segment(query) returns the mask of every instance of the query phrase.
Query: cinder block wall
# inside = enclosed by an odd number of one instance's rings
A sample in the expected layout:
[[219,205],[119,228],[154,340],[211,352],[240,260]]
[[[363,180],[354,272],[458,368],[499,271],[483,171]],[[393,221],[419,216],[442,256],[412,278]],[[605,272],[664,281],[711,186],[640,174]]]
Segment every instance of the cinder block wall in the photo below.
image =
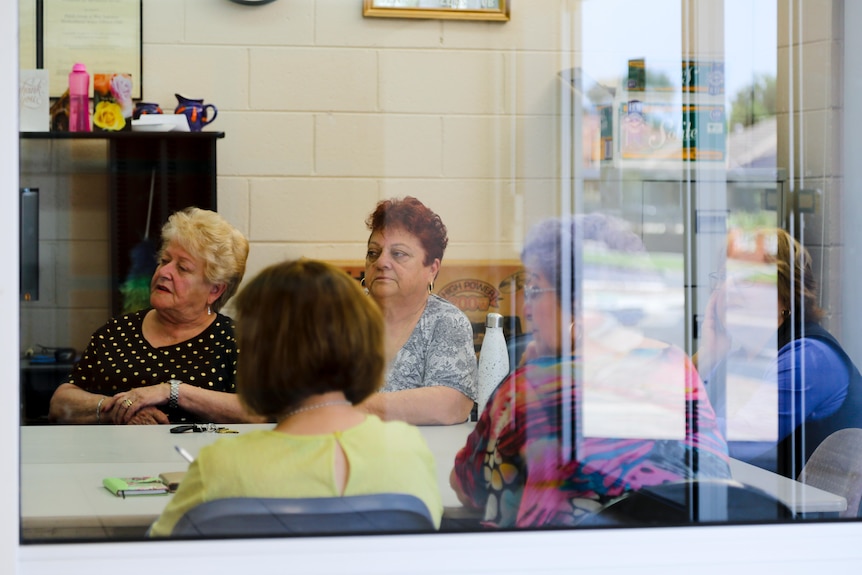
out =
[[[559,213],[572,182],[560,180],[573,169],[564,152],[572,130],[561,112],[570,93],[558,79],[559,71],[580,65],[581,0],[536,0],[513,2],[513,19],[503,22],[363,18],[361,0],[281,0],[256,8],[221,0],[146,0],[143,4],[143,97],[172,110],[178,93],[216,104],[220,113],[209,129],[227,133],[218,144],[219,211],[246,233],[252,242],[248,277],[274,261],[303,256],[361,263],[367,234],[363,221],[378,199],[414,194],[440,213],[450,230],[447,260],[516,260],[524,232],[535,220]],[[779,77],[789,78],[789,63],[794,61],[796,86],[780,86],[779,95],[796,93],[795,101],[779,101],[779,166],[794,166],[791,185],[822,190],[816,214],[806,218],[807,241],[820,265],[824,304],[834,321],[840,313],[841,181],[837,138],[840,133],[840,80],[839,76],[842,0],[811,0],[803,3],[802,23],[783,0],[779,4]],[[44,196],[52,231],[43,241],[46,298],[22,310],[22,348],[35,344],[84,346],[88,335],[108,317],[107,296],[107,240],[106,181],[95,176],[104,151],[81,145],[55,146],[47,152],[31,141],[22,146],[22,183],[57,192],[55,197]]]
[[844,80],[842,72],[844,43],[844,0],[807,0],[801,4],[783,0],[778,3],[778,87],[777,91],[778,127],[778,164],[787,167],[792,192],[816,190],[814,209],[801,214],[792,225],[794,234],[801,238],[811,253],[820,287],[821,305],[826,312],[825,324],[835,336],[842,340],[843,313],[841,304],[845,280],[842,267],[845,245],[841,216],[844,209],[844,183],[842,159]]
[[[218,210],[248,235],[252,245],[247,278],[272,262],[300,256],[362,262],[368,233],[363,222],[379,199],[414,194],[438,212],[449,229],[450,241],[445,260],[516,260],[524,231],[534,220],[558,213],[560,202],[561,140],[559,70],[573,67],[572,30],[577,30],[578,0],[532,0],[515,4],[511,22],[363,18],[361,0],[283,0],[255,8],[220,0],[146,0],[143,4],[143,98],[170,110],[176,105],[175,93],[216,104],[219,115],[209,128],[227,133],[218,143]],[[83,347],[90,332],[109,316],[108,307],[93,306],[93,300],[108,297],[107,287],[95,281],[88,296],[76,302],[50,298],[28,306],[22,313],[22,348],[37,343]],[[52,276],[91,274],[92,259],[52,260]],[[50,158],[26,160],[34,148],[24,148],[24,175],[38,177],[38,162],[66,162],[55,147]],[[106,230],[88,250],[107,268],[107,224],[83,227]],[[76,166],[50,186],[59,191],[75,187],[82,176]],[[68,227],[80,227],[80,213],[66,212],[61,202],[57,216]],[[106,181],[88,187],[96,192],[104,201]],[[101,162],[100,150],[90,151],[91,161]],[[77,242],[80,238],[69,234],[60,239]]]
[[275,260],[303,256],[342,260],[362,260],[367,233],[363,221],[379,198],[412,194],[439,212],[450,231],[449,259],[517,259],[518,244],[529,219],[554,212],[559,192],[559,89],[557,74],[571,54],[561,54],[563,26],[569,26],[578,2],[535,0],[514,7],[516,17],[507,23],[363,18],[361,2],[341,0],[289,0],[254,8],[207,0],[148,0],[144,7],[144,91],[146,99],[172,106],[175,92],[216,103],[220,115],[210,128],[227,132],[219,146],[219,210],[248,234],[252,244],[249,275]]

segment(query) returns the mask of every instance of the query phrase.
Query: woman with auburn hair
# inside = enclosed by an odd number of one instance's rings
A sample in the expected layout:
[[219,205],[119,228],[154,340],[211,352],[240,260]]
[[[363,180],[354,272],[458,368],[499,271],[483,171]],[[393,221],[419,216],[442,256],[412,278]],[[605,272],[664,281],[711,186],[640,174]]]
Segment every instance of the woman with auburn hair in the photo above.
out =
[[173,213],[161,230],[162,243],[157,266],[150,283],[149,308],[114,318],[94,333],[86,349],[65,382],[57,388],[50,402],[50,418],[59,423],[161,424],[187,422],[241,422],[254,420],[241,406],[235,395],[237,353],[233,321],[219,311],[236,291],[244,275],[249,246],[243,234],[216,212],[192,207]]
[[[710,298],[706,310],[697,362],[719,416],[728,426],[730,455],[795,479],[814,450],[828,435],[841,429],[862,426],[862,376],[840,344],[820,323],[823,313],[818,304],[819,293],[810,253],[784,229],[755,230],[758,246],[763,245],[769,249],[757,249],[757,262],[748,254],[738,253],[731,240],[721,282]],[[754,421],[763,420],[763,408],[773,412],[777,408],[777,431],[773,425],[760,434],[742,433],[738,430]],[[731,397],[740,397],[742,387],[758,364],[763,364],[760,392],[742,394],[753,399],[740,404]],[[760,314],[766,321],[756,321]]]
[[254,278],[237,297],[238,341],[243,353],[238,372],[238,393],[241,400],[253,413],[277,420],[274,428],[223,439],[202,449],[185,476],[175,496],[150,531],[153,536],[169,536],[178,520],[188,510],[205,501],[233,497],[295,498],[344,496],[381,493],[400,493],[418,496],[427,506],[438,527],[442,516],[442,505],[436,480],[434,459],[417,428],[402,422],[386,422],[355,407],[380,387],[385,364],[382,314],[347,273],[333,266],[311,259],[271,265]]
[[362,407],[384,419],[396,419],[415,424],[452,424],[466,421],[477,396],[477,368],[471,322],[456,306],[433,293],[433,286],[448,243],[447,230],[440,217],[416,198],[409,197],[381,201],[365,223],[371,232],[368,242],[363,283],[369,295],[382,310],[386,329],[385,349],[388,366],[383,389],[364,403]]

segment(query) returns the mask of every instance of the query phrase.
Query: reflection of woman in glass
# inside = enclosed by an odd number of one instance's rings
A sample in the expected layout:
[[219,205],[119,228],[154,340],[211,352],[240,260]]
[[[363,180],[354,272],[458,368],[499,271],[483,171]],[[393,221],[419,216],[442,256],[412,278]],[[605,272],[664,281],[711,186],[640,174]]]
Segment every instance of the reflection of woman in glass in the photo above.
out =
[[[728,262],[723,284],[712,293],[705,315],[698,365],[720,417],[727,419],[729,439],[734,439],[733,427],[746,425],[745,421],[770,416],[769,438],[748,437],[749,441],[730,441],[730,451],[733,456],[794,478],[817,446],[832,432],[849,427],[862,427],[862,377],[839,343],[819,324],[823,313],[818,304],[817,286],[809,252],[783,229],[759,230],[757,244],[774,247],[756,251],[758,261],[752,262],[752,254],[738,255],[733,240],[728,243]],[[760,392],[743,390],[746,375],[760,368]],[[732,405],[740,402],[743,395],[751,398],[743,405]],[[775,430],[776,389],[777,393],[777,436]],[[763,319],[758,327],[753,321],[759,314]],[[753,415],[764,408],[772,413]],[[726,395],[718,390],[726,382]]]
[[[591,326],[604,330],[589,314],[579,314],[583,246],[589,239],[604,243],[607,252],[626,243],[606,241],[608,237],[588,237],[589,230],[621,233],[608,226],[596,225],[604,216],[593,215],[582,218],[545,221],[531,230],[521,256],[527,271],[525,314],[534,332],[529,360],[505,380],[492,395],[465,447],[458,453],[450,480],[464,505],[485,510],[484,524],[499,527],[571,526],[609,500],[639,487],[696,477],[727,477],[726,449],[702,385],[687,356],[678,348],[628,332],[628,337],[591,339]],[[673,384],[678,392],[669,415],[678,417],[679,425],[672,437],[645,436],[622,431],[614,435],[585,432],[596,410],[613,415],[616,405],[594,401],[583,389],[620,394],[635,394]],[[623,382],[619,376],[623,372],[631,376]]]

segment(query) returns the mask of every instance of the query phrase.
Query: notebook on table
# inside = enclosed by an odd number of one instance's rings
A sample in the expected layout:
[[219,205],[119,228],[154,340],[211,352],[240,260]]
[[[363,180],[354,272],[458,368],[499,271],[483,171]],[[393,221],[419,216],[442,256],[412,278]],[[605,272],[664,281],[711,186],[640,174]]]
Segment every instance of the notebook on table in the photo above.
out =
[[137,477],[111,477],[103,479],[103,486],[116,496],[125,498],[130,496],[145,495],[161,495],[169,493],[169,488],[158,476],[141,476]]

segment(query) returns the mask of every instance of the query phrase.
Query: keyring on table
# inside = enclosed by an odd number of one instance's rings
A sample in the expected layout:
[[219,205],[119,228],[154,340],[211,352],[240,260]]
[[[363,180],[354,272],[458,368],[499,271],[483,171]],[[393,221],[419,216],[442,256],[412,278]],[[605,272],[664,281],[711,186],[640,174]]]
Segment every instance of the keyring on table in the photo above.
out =
[[173,427],[170,430],[171,433],[185,433],[191,431],[198,432],[202,431],[197,425],[193,424],[185,424]]
[[198,433],[202,432],[219,433],[238,433],[238,431],[223,427],[218,426],[212,422],[207,424],[184,424],[173,427],[170,430],[171,433],[180,433],[193,432]]

